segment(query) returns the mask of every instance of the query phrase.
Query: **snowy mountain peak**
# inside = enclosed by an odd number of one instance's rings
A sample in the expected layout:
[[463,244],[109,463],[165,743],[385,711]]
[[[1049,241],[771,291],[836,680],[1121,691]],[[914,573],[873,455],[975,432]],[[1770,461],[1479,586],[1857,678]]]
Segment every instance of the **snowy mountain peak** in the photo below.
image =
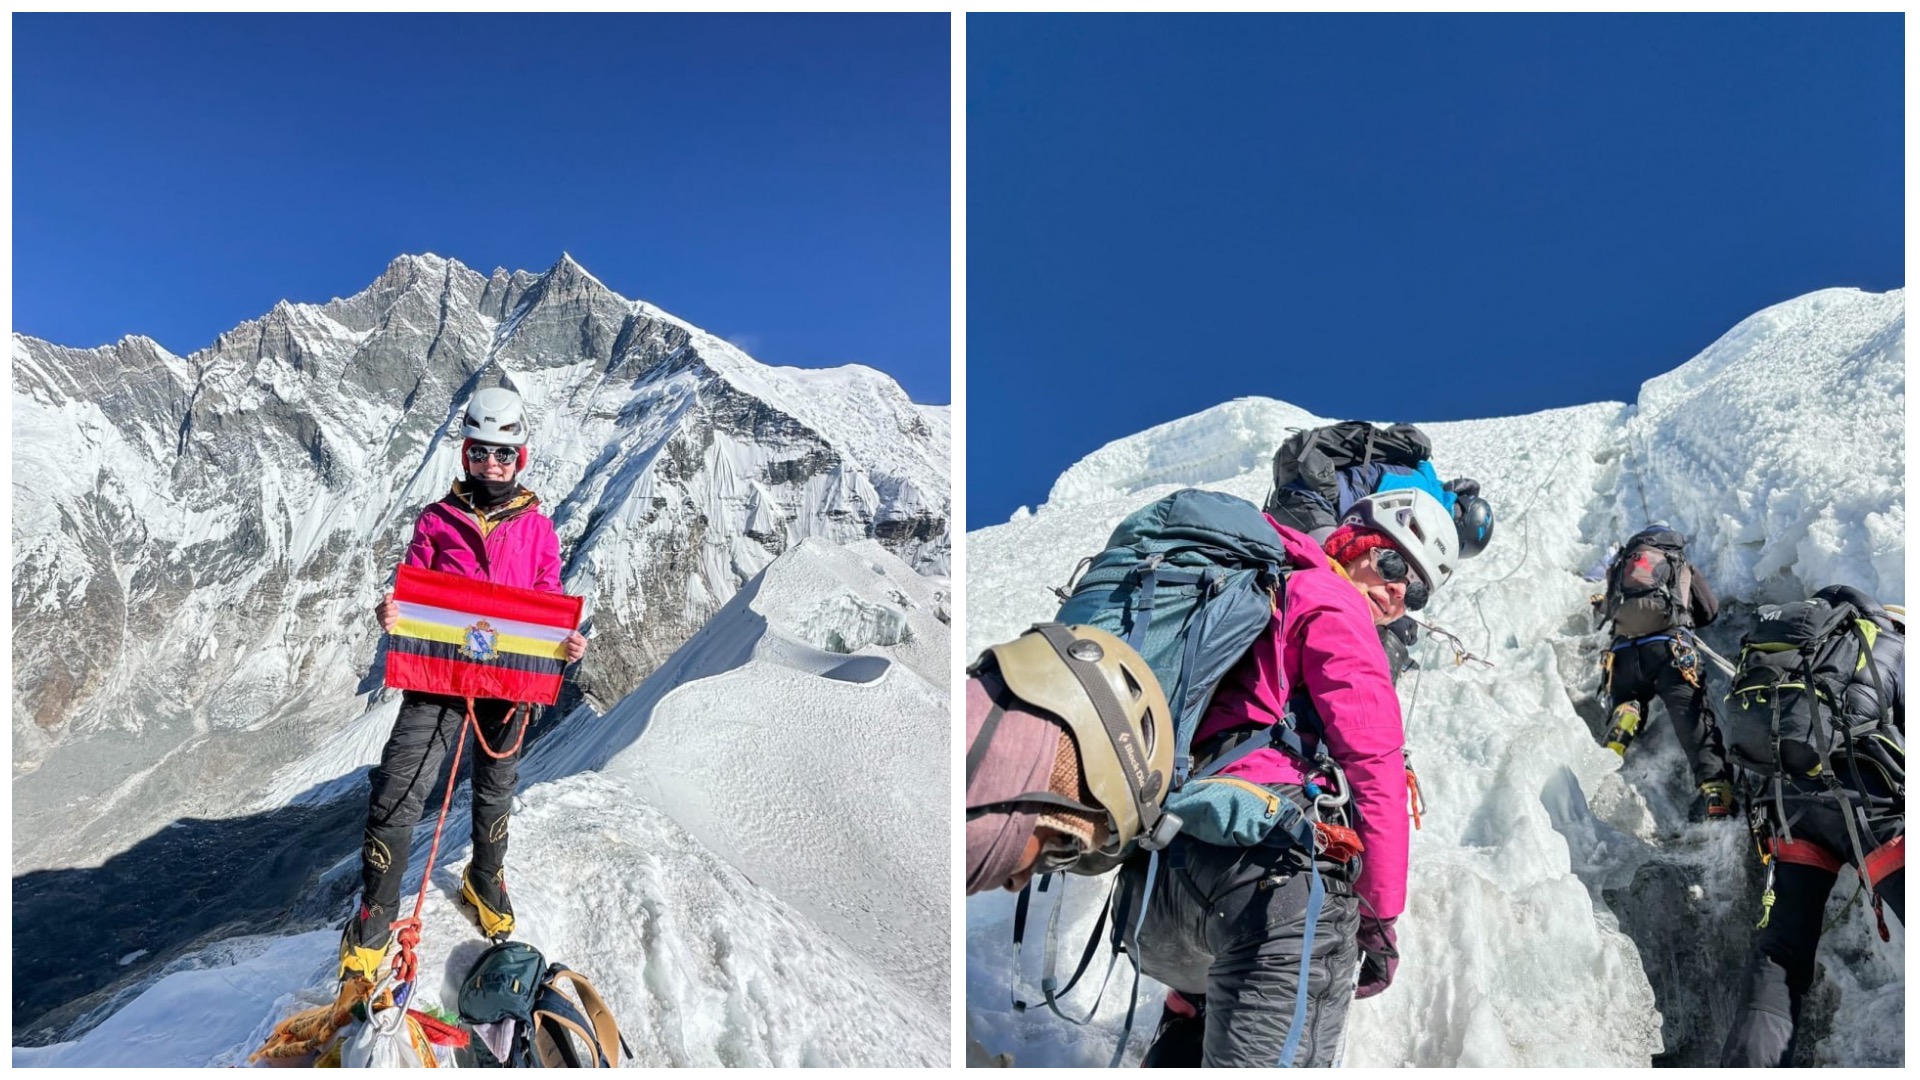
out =
[[[949,430],[876,371],[818,373],[766,368],[696,327],[615,295],[567,255],[542,274],[497,271],[486,277],[448,258],[414,254],[394,260],[366,290],[322,304],[284,302],[183,359],[138,338],[95,350],[71,350],[19,334],[14,337],[15,768],[37,770],[16,784],[17,866],[116,850],[164,811],[131,812],[146,784],[207,792],[206,807],[167,806],[165,815],[217,809],[219,784],[196,784],[213,760],[176,750],[240,732],[273,732],[297,746],[364,708],[379,679],[377,635],[364,614],[404,549],[413,517],[457,476],[458,412],[477,387],[505,381],[525,397],[536,439],[526,483],[540,494],[561,535],[567,588],[588,598],[596,646],[576,675],[577,690],[596,703],[617,701],[776,556],[812,536],[838,543],[875,539],[919,570],[945,574],[950,541]],[[165,760],[153,776],[135,775],[120,806],[64,815],[57,807],[106,781],[83,766],[92,740],[114,741],[134,773]]]

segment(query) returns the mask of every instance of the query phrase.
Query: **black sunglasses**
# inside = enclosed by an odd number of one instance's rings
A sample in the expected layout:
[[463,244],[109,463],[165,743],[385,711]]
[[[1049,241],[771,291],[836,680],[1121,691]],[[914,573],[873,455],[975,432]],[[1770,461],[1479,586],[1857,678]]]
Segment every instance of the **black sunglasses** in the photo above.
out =
[[1429,591],[1423,580],[1413,573],[1404,556],[1396,548],[1375,548],[1374,567],[1383,579],[1390,583],[1405,583],[1404,602],[1409,612],[1423,609],[1429,598]]
[[468,448],[466,456],[469,462],[484,463],[491,457],[493,461],[502,464],[512,464],[518,461],[519,449],[515,447],[491,447],[475,445]]

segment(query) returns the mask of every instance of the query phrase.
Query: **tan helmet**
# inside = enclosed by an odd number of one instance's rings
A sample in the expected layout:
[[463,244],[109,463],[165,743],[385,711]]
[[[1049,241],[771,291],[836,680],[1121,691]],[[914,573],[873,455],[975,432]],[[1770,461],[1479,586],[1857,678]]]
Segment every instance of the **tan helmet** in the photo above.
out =
[[[1105,812],[1111,821],[1106,847],[1096,854],[1115,857],[1137,838],[1156,848],[1171,840],[1171,835],[1160,836],[1161,806],[1170,784],[1174,748],[1173,721],[1164,693],[1147,662],[1120,638],[1094,626],[1041,623],[1012,641],[989,647],[975,666],[991,655],[1008,690],[1017,698],[1061,721],[1074,739],[1088,789],[1099,806],[1084,809]],[[1167,821],[1177,831],[1177,818]]]

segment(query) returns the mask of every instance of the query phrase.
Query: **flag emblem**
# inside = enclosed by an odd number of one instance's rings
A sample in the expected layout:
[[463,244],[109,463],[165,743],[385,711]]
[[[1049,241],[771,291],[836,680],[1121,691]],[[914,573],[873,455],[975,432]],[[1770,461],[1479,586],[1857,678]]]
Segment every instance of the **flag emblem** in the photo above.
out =
[[456,696],[551,704],[558,700],[566,664],[565,642],[579,622],[584,602],[580,597],[516,588],[403,565],[396,574],[394,597],[401,614],[388,638],[385,683],[388,687]]
[[498,654],[495,645],[498,633],[487,620],[483,619],[466,628],[466,640],[458,652],[467,659],[478,661],[488,661],[496,658]]

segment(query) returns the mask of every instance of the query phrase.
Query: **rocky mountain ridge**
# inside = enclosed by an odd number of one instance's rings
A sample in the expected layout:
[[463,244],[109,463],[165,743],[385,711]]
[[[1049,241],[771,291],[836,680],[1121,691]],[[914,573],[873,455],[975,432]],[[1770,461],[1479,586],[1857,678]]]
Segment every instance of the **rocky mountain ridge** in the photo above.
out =
[[443,495],[456,475],[459,417],[476,389],[508,384],[526,398],[534,439],[525,484],[539,493],[561,536],[566,588],[586,597],[592,650],[573,677],[579,696],[604,706],[626,694],[771,559],[808,536],[843,544],[873,537],[922,573],[945,574],[949,548],[948,409],[914,404],[888,376],[860,365],[817,371],[763,366],[721,340],[648,304],[619,297],[568,256],[543,273],[474,271],[451,259],[403,255],[362,293],[317,305],[284,302],[185,358],[142,336],[88,350],[14,336],[15,870],[100,859],[180,814],[216,812],[377,698],[381,659],[369,607],[384,591],[419,509]]

